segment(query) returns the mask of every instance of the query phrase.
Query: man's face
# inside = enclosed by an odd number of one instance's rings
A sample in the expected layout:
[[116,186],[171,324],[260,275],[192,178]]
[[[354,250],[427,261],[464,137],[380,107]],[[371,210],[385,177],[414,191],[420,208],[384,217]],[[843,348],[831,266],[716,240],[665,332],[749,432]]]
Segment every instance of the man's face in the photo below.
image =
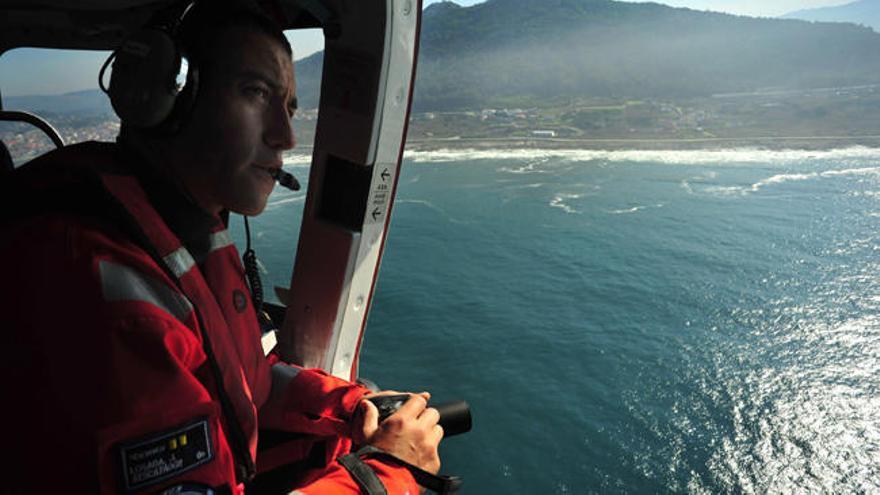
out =
[[213,61],[207,74],[203,74],[192,116],[176,139],[184,158],[178,169],[188,191],[202,208],[214,213],[224,209],[251,216],[262,212],[275,183],[271,173],[282,166],[282,151],[293,148],[295,141],[291,121],[296,106],[294,73],[291,58],[275,39],[245,27],[233,27],[224,30],[213,41]]

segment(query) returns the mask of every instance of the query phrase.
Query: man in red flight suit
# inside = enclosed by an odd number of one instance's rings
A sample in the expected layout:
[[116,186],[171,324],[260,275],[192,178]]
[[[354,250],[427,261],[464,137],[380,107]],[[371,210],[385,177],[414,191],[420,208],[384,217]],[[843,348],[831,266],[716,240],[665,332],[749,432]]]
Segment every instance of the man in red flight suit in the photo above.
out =
[[[10,458],[3,492],[16,493],[242,493],[259,466],[257,429],[268,427],[301,434],[336,446],[325,469],[309,474],[296,489],[301,494],[359,493],[359,486],[347,469],[331,460],[354,444],[372,446],[433,474],[439,470],[438,446],[443,434],[436,410],[427,407],[428,394],[415,394],[393,417],[377,425],[378,410],[364,398],[368,390],[320,372],[287,365],[261,348],[260,332],[238,255],[218,214],[225,210],[252,216],[261,212],[274,185],[272,172],[281,167],[281,154],[295,145],[291,119],[296,106],[294,74],[290,46],[266,21],[239,11],[193,20],[183,44],[200,69],[199,90],[191,110],[180,116],[174,134],[142,132],[124,127],[118,144],[86,143],[61,149],[38,159],[3,180],[6,215],[0,244],[2,283],[4,393]],[[362,460],[391,494],[420,492],[409,469],[402,463],[380,456]]]

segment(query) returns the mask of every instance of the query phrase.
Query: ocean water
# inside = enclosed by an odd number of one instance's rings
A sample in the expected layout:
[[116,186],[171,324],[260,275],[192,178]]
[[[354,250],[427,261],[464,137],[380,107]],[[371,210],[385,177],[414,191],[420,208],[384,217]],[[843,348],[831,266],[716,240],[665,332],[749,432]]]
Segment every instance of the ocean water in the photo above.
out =
[[[408,154],[402,172],[387,248],[369,321],[360,373],[387,388],[431,391],[438,401],[462,398],[471,403],[475,424],[473,432],[443,441],[443,472],[464,476],[464,493],[547,494],[590,493],[739,493],[872,492],[880,490],[880,149],[853,148],[826,152],[737,150],[669,152],[529,151],[441,151]],[[288,284],[304,194],[276,190],[265,215],[254,220],[254,245],[268,271],[269,284]],[[306,160],[293,160],[286,166],[301,179],[307,178]]]

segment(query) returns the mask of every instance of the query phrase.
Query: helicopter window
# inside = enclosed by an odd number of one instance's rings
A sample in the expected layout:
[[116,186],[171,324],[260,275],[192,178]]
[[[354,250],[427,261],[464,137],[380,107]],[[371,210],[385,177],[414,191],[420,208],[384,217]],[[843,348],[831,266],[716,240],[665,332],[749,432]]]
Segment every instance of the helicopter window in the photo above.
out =
[[[3,109],[33,113],[48,121],[59,133],[64,142],[68,144],[91,140],[112,141],[118,132],[119,124],[106,97],[97,89],[97,72],[110,52],[96,51],[20,48],[11,50],[0,57],[0,88],[3,98]],[[46,134],[31,124],[2,121],[0,125],[0,138],[7,147],[16,166],[55,148],[55,146]]]
[[291,153],[298,155],[305,152],[310,153],[314,140],[317,115],[318,102],[320,94],[320,80],[323,63],[324,38],[321,29],[302,29],[298,30],[286,30],[285,34],[292,46],[295,62],[297,108],[293,116],[298,148]]
[[[114,141],[119,129],[119,120],[114,113],[108,99],[97,87],[97,74],[110,52],[99,51],[17,48],[0,55],[0,86],[4,110],[25,111],[39,115],[57,129],[66,145],[91,140]],[[290,41],[297,61],[307,66],[303,72],[305,76],[298,86],[299,107],[294,116],[298,142],[304,148],[310,146],[313,140],[317,114],[316,110],[320,84],[308,75],[321,73],[322,56],[318,54],[323,48],[323,33],[318,29],[289,30],[284,33]],[[46,134],[29,124],[14,122],[0,122],[0,138],[7,147],[16,166],[55,148]]]

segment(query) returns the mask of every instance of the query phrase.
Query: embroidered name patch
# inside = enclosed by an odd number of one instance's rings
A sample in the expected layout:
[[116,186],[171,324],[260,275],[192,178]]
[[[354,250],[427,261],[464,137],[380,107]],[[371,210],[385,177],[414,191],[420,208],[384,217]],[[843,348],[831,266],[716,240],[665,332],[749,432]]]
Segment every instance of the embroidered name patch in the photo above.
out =
[[178,428],[156,434],[151,437],[120,445],[120,449],[123,483],[126,491],[131,491],[143,488],[168,479],[193,469],[210,461],[214,456],[207,418],[194,422],[188,423]]

